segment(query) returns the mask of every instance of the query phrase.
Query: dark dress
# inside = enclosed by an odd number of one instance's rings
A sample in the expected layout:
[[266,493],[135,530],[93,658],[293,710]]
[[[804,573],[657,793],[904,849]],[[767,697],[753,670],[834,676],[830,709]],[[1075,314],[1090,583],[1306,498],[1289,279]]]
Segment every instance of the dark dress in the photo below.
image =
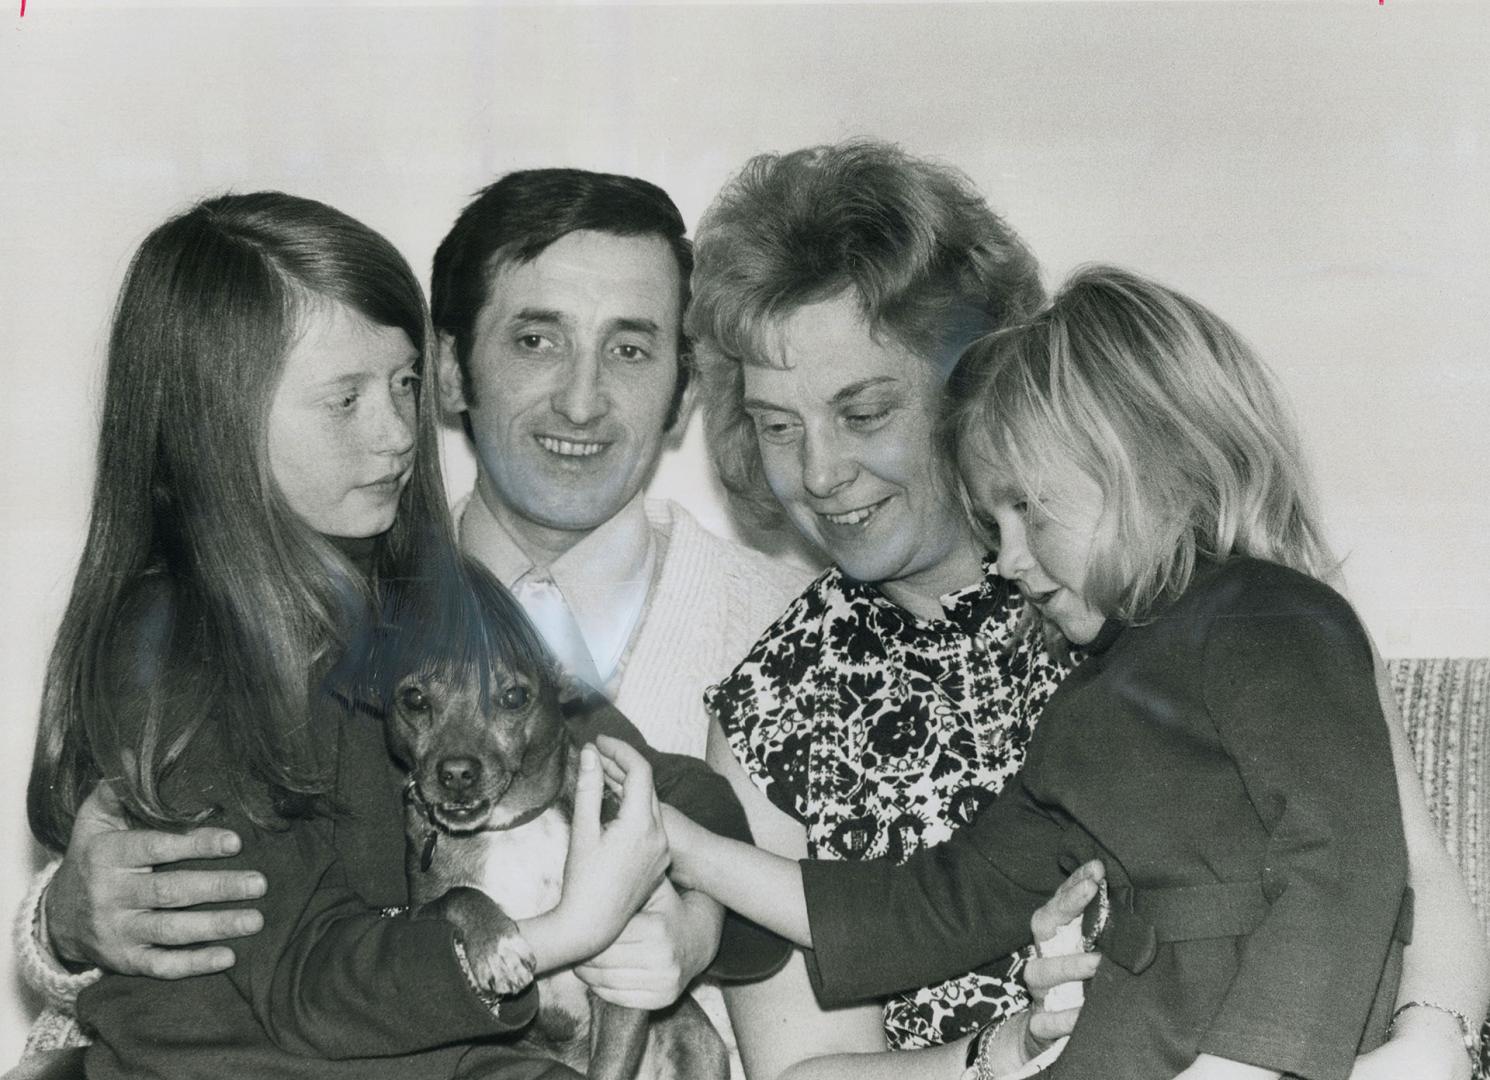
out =
[[[943,842],[976,815],[1019,768],[1036,717],[1066,669],[1053,663],[1024,625],[1021,597],[985,562],[982,582],[941,598],[944,619],[919,619],[872,586],[848,580],[836,567],[820,575],[765,633],[731,675],[707,692],[706,701],[747,773],[774,805],[804,825],[812,858],[902,861],[921,848]],[[1002,957],[970,973],[966,962],[884,1002],[884,1026],[888,1045],[899,1050],[951,1041],[1025,1004],[1014,957]]]
[[[85,1058],[89,1077],[242,1078],[344,1078],[360,1080],[473,1077],[527,1080],[550,1075],[548,1063],[525,1058],[502,1037],[522,1028],[536,1013],[537,991],[533,987],[491,1012],[473,992],[455,959],[453,929],[443,921],[408,918],[401,774],[386,751],[380,710],[332,677],[314,694],[310,713],[314,746],[333,783],[338,810],[335,816],[298,820],[281,829],[259,828],[241,813],[219,812],[210,823],[236,830],[244,842],[237,857],[194,864],[205,869],[258,869],[269,883],[259,904],[265,927],[256,935],[232,942],[238,962],[224,973],[173,981],[109,974],[79,996],[79,1020],[95,1039]],[[171,634],[180,634],[165,579],[154,577],[135,592],[107,663],[121,692],[146,703],[170,684],[158,669]],[[697,760],[649,752],[660,794],[711,827],[749,836],[741,808],[725,783]],[[224,753],[207,729],[168,781],[167,793],[181,805],[207,806],[221,800]],[[644,747],[640,734],[613,708],[598,700],[571,718],[571,729],[582,739],[603,731]],[[726,974],[747,973],[753,963],[769,968],[785,957],[746,956],[725,942]]]
[[809,966],[824,1002],[836,1004],[924,982],[1027,941],[1029,915],[1079,862],[1097,856],[1106,864],[1115,914],[1101,942],[1104,955],[1074,1034],[1050,1075],[1061,1079],[1168,1080],[1204,1052],[1316,1080],[1344,1080],[1358,1051],[1380,1044],[1392,1003],[1411,916],[1405,847],[1388,734],[1379,706],[1369,643],[1347,603],[1325,585],[1272,563],[1240,559],[1202,565],[1185,594],[1142,626],[1108,625],[1051,700],[1028,749],[1022,774],[972,826],[906,864],[803,862],[803,876],[816,951]]

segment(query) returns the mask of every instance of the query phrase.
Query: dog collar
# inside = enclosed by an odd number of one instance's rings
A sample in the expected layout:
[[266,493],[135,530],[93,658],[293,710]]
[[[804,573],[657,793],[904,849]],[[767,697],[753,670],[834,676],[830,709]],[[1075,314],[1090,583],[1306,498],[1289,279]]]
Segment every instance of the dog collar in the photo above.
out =
[[[411,775],[407,779],[404,789],[404,796],[407,801],[418,807],[430,826],[422,845],[419,863],[421,872],[429,872],[433,863],[433,857],[439,836],[445,831],[434,818],[432,805],[422,794],[415,777]],[[530,823],[557,804],[558,794],[540,805],[526,811],[511,820],[500,825],[487,826],[480,830],[494,832],[509,831]]]

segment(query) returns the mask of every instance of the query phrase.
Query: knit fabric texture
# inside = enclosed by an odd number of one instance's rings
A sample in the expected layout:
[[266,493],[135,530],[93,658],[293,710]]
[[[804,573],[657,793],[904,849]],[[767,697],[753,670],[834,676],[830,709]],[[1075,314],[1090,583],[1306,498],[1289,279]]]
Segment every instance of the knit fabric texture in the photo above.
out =
[[[1389,660],[1387,666],[1401,709],[1431,813],[1446,847],[1459,866],[1483,926],[1490,935],[1490,775],[1490,658],[1418,658]],[[1481,1029],[1480,1050],[1483,1072],[1490,1076],[1490,1024]]]

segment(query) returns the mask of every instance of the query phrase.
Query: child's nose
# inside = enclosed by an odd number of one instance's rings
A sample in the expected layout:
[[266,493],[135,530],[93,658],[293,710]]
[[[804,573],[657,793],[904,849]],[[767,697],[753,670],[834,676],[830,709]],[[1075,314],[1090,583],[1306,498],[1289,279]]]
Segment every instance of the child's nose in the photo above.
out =
[[1016,524],[1011,527],[1000,521],[998,552],[996,567],[998,574],[1008,580],[1018,580],[1032,568],[1033,561],[1024,538],[1022,529]]
[[417,407],[412,402],[406,403],[390,398],[387,402],[379,403],[371,438],[374,449],[380,453],[391,455],[404,455],[414,447],[416,439]]

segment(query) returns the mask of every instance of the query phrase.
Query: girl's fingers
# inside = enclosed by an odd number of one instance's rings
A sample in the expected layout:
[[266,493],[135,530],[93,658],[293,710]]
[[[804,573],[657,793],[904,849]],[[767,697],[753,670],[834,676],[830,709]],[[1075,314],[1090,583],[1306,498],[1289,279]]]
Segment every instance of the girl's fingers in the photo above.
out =
[[629,774],[633,769],[642,768],[650,770],[643,755],[628,743],[605,735],[597,735],[596,746],[603,760],[620,769],[623,774]]
[[655,798],[650,767],[637,755],[635,766],[628,767],[624,782],[621,805],[616,819],[632,825],[646,826],[652,818]]
[[578,775],[574,799],[574,809],[571,828],[576,835],[594,836],[599,834],[600,810],[602,799],[602,781],[597,752],[594,746],[587,744],[581,748]]
[[607,787],[615,794],[619,796],[623,791],[626,771],[604,755],[600,753],[599,758],[604,779]]

